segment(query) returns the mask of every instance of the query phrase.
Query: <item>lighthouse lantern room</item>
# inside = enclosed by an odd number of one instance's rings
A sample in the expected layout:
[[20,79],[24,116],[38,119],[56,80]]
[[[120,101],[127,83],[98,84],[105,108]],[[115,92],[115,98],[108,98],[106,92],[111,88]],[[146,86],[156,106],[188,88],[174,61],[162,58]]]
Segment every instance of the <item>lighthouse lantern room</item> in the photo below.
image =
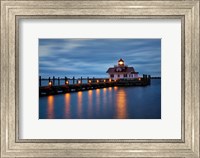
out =
[[137,73],[133,67],[128,67],[128,65],[125,65],[125,63],[123,59],[119,59],[118,61],[118,65],[116,65],[113,67],[108,68],[107,72],[105,72],[109,74],[109,78],[114,80],[121,79],[131,79],[138,78],[138,71]]

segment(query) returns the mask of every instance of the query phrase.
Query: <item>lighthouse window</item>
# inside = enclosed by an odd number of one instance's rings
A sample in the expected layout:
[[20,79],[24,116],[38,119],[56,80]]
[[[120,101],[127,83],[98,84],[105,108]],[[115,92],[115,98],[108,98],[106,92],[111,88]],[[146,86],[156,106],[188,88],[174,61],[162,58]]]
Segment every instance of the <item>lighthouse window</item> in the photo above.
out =
[[114,74],[111,74],[110,77],[114,77]]
[[124,77],[127,77],[127,74],[124,74]]
[[118,76],[119,77],[120,77],[119,73]]

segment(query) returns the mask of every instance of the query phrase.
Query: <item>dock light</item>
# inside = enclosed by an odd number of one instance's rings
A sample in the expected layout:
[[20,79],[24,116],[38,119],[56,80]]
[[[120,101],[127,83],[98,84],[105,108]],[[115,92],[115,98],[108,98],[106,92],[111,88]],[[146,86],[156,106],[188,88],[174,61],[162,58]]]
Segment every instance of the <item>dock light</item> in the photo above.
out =
[[52,86],[52,81],[51,81],[47,84],[50,86]]
[[106,80],[103,81],[106,82]]
[[141,79],[142,78],[138,78],[139,82]]
[[99,80],[97,80],[97,83],[99,83]]
[[78,84],[81,84],[81,81],[79,79]]
[[69,83],[69,81],[66,81],[65,84],[68,85]]
[[113,80],[109,79],[109,83],[110,82]]
[[91,80],[89,80],[89,83],[91,83]]

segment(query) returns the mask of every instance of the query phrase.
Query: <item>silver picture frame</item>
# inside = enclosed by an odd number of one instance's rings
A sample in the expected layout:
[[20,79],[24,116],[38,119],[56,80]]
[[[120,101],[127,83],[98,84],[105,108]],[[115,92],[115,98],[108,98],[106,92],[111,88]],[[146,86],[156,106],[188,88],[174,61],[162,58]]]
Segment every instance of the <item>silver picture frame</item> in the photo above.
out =
[[[199,0],[184,0],[186,1],[179,0],[161,1],[163,0],[149,1],[141,1],[137,0],[133,1],[112,1],[114,0],[104,1],[99,0],[91,1],[77,1],[71,0],[67,1],[31,0],[1,0],[1,89],[1,103],[0,107],[1,111],[1,157],[179,157],[196,158],[200,157],[199,116],[199,93],[200,89],[199,82],[199,15],[199,9],[200,5]],[[30,139],[19,139],[19,86],[19,19],[84,19],[174,19],[181,19],[181,29],[182,34],[181,41],[181,128],[181,139],[147,139],[149,140],[141,139],[75,139],[40,139],[36,140]]]

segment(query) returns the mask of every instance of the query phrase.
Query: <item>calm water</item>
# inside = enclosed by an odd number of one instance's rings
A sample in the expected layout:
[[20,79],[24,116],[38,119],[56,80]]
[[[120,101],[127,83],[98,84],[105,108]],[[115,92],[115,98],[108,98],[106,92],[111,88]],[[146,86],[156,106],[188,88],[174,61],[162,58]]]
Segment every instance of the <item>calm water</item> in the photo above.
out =
[[114,87],[92,90],[80,92],[69,93],[44,97],[39,97],[39,118],[42,119],[161,119],[161,80],[157,79],[153,79],[150,86],[142,87]]

